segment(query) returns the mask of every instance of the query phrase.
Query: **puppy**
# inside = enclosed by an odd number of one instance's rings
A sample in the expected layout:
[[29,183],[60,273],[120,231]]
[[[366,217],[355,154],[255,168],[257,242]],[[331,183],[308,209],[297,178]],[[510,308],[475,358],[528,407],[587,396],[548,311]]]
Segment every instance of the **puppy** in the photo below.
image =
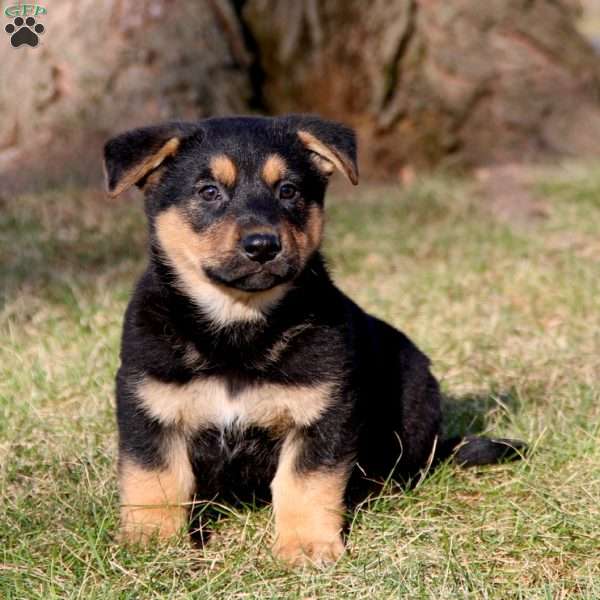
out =
[[333,285],[319,250],[322,241],[324,197],[329,176],[337,169],[354,185],[358,182],[355,135],[347,126],[310,116],[295,115],[275,118],[213,118],[194,123],[171,123],[133,130],[108,141],[104,154],[109,193],[115,197],[135,184],[143,189],[149,229],[149,263],[136,288],[126,313],[117,383],[117,407],[122,538],[131,542],[171,537],[190,524],[188,507],[194,502],[272,499],[274,518],[274,555],[292,564],[333,562],[344,552],[342,533],[346,508],[372,484],[392,478],[406,482],[432,461],[452,454],[462,464],[483,464],[507,457],[523,446],[518,441],[477,439],[440,441],[440,393],[426,357],[404,334],[362,310]]

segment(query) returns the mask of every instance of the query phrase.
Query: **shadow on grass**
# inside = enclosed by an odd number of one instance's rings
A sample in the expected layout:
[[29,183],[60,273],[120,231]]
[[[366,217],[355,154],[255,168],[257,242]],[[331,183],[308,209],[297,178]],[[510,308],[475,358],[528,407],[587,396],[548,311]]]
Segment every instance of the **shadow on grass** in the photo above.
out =
[[443,426],[443,438],[450,438],[458,436],[478,435],[486,432],[503,420],[508,419],[510,415],[519,412],[521,403],[516,393],[510,390],[478,394],[468,394],[460,396],[444,394],[442,400]]

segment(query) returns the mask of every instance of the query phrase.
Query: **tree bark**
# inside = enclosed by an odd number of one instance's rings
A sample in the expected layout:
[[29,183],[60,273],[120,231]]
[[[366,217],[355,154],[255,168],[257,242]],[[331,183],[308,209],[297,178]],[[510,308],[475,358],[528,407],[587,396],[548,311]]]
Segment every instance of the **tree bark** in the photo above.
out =
[[46,28],[40,47],[12,49],[7,42],[0,78],[0,167],[25,156],[39,160],[81,154],[95,140],[125,128],[169,118],[196,119],[205,116],[254,111],[275,113],[309,111],[347,122],[360,132],[363,165],[369,173],[395,177],[406,167],[424,168],[439,164],[476,165],[505,160],[594,153],[600,149],[600,74],[595,53],[574,27],[575,0],[287,0],[200,0],[185,3],[165,0],[54,1],[42,21]]
[[249,0],[243,13],[260,47],[265,77],[265,96],[272,111],[309,110],[345,120],[359,129],[370,170],[393,174],[407,165],[422,167],[444,162],[472,165],[514,158],[535,159],[541,156],[597,152],[600,147],[599,72],[596,55],[574,27],[575,3],[546,0],[433,0],[375,1],[347,0],[320,2],[313,0],[280,1]]
[[98,166],[102,138],[123,129],[171,118],[190,119],[246,111],[252,95],[247,66],[249,59],[243,44],[230,44],[231,40],[242,39],[236,14],[228,0],[181,2],[169,0],[77,0],[55,0],[47,5],[48,14],[38,20],[46,26],[38,47],[12,48],[6,38],[0,80],[0,164],[21,161],[49,162],[60,172],[60,162],[68,169],[80,169],[79,159],[94,151],[85,168],[94,160]]

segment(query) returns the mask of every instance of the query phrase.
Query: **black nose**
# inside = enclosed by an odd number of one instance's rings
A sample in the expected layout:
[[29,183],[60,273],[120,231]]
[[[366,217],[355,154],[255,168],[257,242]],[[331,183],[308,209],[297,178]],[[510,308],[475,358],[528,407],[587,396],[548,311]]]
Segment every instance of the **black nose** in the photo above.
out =
[[260,263],[264,263],[276,257],[281,250],[281,243],[278,235],[269,233],[254,233],[243,238],[242,243],[243,248],[247,256],[251,259]]

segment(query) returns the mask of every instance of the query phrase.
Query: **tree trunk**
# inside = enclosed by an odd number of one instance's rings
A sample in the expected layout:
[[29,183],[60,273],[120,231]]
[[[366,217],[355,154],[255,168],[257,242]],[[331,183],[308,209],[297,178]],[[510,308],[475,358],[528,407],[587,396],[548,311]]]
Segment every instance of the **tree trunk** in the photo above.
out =
[[249,0],[243,12],[261,49],[262,64],[265,71],[265,95],[272,111],[308,110],[343,119],[360,129],[364,157],[373,170],[394,174],[405,165],[428,166],[443,162],[473,165],[512,158],[526,159],[549,155],[597,152],[600,148],[599,71],[595,54],[574,27],[574,3],[548,0],[396,0],[284,1]]
[[0,77],[0,150],[7,164],[25,160],[32,167],[48,161],[60,177],[61,164],[66,163],[67,170],[89,169],[93,161],[99,171],[101,142],[106,136],[126,128],[172,118],[195,119],[205,116],[246,111],[252,96],[248,73],[250,58],[243,45],[230,44],[229,40],[241,39],[236,14],[228,1],[197,0],[193,2],[177,2],[170,0],[55,0],[47,5],[48,14],[37,19],[46,26],[38,47],[12,48],[6,38]]
[[0,78],[0,158],[7,164],[27,156],[41,162],[40,148],[47,148],[46,157],[79,156],[95,140],[127,127],[169,118],[191,118],[256,110],[277,113],[308,110],[355,125],[361,137],[362,163],[372,174],[396,176],[407,166],[419,168],[440,164],[476,165],[518,157],[522,159],[597,152],[600,147],[600,75],[595,54],[573,26],[576,0],[313,0],[201,0],[186,3],[167,0],[55,1],[41,19],[46,28],[40,47],[12,49],[7,42]]

